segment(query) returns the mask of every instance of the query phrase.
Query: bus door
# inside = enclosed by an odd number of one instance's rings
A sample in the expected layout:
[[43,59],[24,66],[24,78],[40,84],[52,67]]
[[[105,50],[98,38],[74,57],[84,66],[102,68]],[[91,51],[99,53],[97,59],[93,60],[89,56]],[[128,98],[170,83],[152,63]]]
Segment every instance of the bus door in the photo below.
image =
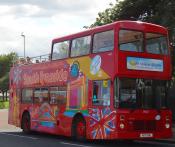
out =
[[102,108],[106,107],[109,107],[110,105],[110,92],[111,94],[110,89],[111,85],[110,80],[99,80],[97,81],[93,81],[92,84],[92,106],[95,107],[104,107]]

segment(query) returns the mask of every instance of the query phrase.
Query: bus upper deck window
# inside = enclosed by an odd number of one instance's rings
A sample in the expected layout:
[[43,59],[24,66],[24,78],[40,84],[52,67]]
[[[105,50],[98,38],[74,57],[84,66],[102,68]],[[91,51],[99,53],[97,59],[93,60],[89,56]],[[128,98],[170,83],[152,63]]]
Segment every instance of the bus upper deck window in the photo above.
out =
[[83,36],[85,37],[77,38],[72,40],[71,51],[71,57],[74,57],[81,56],[89,54],[90,50],[91,36]]
[[119,49],[123,51],[128,51],[143,52],[143,33],[139,31],[127,30],[120,30],[119,33]]
[[114,31],[112,30],[108,31],[107,31],[95,34],[94,36],[93,43],[93,53],[102,52],[109,51],[113,50],[114,46]]

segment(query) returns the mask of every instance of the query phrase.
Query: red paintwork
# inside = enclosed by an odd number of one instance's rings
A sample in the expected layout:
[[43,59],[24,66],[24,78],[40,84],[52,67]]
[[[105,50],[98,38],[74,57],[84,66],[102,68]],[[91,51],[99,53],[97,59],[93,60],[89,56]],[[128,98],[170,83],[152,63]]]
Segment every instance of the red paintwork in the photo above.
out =
[[[51,42],[53,43],[66,40],[72,40],[72,39],[88,35],[92,35],[98,32],[113,29],[115,30],[115,37],[114,50],[108,52],[95,54],[91,53],[90,55],[81,57],[65,59],[61,60],[44,63],[20,66],[12,67],[10,74],[10,96],[9,123],[19,127],[21,126],[21,119],[24,111],[28,111],[30,113],[32,122],[31,125],[32,130],[67,136],[71,136],[71,132],[72,120],[77,113],[82,114],[86,122],[86,137],[89,139],[144,139],[139,137],[141,133],[151,133],[154,135],[150,138],[167,138],[172,136],[171,126],[169,130],[165,128],[166,118],[168,117],[170,125],[171,123],[171,113],[169,110],[163,109],[159,111],[155,110],[146,110],[140,109],[136,110],[118,109],[114,108],[113,101],[114,94],[113,93],[113,81],[111,84],[111,103],[109,107],[101,106],[92,106],[92,81],[91,77],[87,77],[88,73],[81,71],[82,77],[89,81],[83,81],[84,79],[77,80],[70,77],[70,67],[73,61],[78,60],[82,65],[86,67],[85,69],[89,69],[91,65],[87,65],[88,60],[83,62],[81,59],[86,57],[90,60],[99,54],[102,60],[101,68],[108,76],[112,82],[116,76],[120,77],[141,78],[162,79],[169,80],[171,77],[170,55],[155,55],[146,53],[124,52],[118,50],[118,32],[120,28],[139,30],[145,32],[153,32],[168,35],[167,30],[160,26],[146,23],[127,21],[119,21],[114,23],[75,34],[55,39]],[[16,89],[21,89],[27,87],[35,88],[36,87],[43,87],[69,85],[70,88],[80,87],[85,89],[87,94],[87,103],[75,112],[73,110],[71,113],[67,112],[69,106],[63,105],[59,106],[54,104],[43,105],[39,104],[20,104],[20,96],[17,96]],[[126,56],[156,59],[161,59],[164,63],[164,71],[162,72],[128,70],[126,67]],[[148,123],[155,121],[147,127],[154,127],[154,123],[156,128],[155,130],[135,130],[132,125],[140,121]],[[83,125],[79,123],[78,131],[80,136],[84,134]],[[52,80],[48,78],[47,74],[56,74]],[[155,118],[158,113],[161,117],[160,121],[156,121]],[[47,122],[48,120],[50,127],[43,125],[49,125],[47,124],[41,125],[42,122]],[[121,123],[125,125],[124,129],[119,128]],[[15,77],[15,71],[20,73]],[[17,78],[18,82],[14,82],[15,78]],[[71,89],[67,91],[68,96]],[[85,110],[87,114],[83,112]],[[120,119],[122,114],[122,120]],[[97,81],[98,77],[96,77]]]
[[85,128],[85,126],[83,122],[79,122],[77,125],[77,129],[76,127],[77,131],[77,136],[80,137],[85,137],[86,133]]
[[[171,60],[170,55],[165,56],[152,54],[143,52],[143,53],[130,52],[124,51],[119,51],[117,46],[118,44],[116,43],[116,47],[115,48],[117,53],[115,59],[118,66],[116,66],[116,73],[118,76],[125,77],[129,77],[146,78],[163,79],[168,80],[166,79],[171,79]],[[163,60],[164,64],[164,71],[160,73],[160,72],[143,71],[139,71],[139,72],[135,70],[135,72],[133,69],[133,71],[126,69],[126,57],[129,57],[127,56],[133,57],[137,57],[153,59],[159,59]],[[168,36],[168,31],[164,28],[160,26],[147,23],[135,23],[131,22],[125,23],[126,22],[116,23],[116,31],[119,31],[120,28],[126,29],[137,30],[144,32],[160,33]],[[116,42],[117,42],[118,42],[118,38],[116,38]],[[169,51],[170,53],[170,50]]]

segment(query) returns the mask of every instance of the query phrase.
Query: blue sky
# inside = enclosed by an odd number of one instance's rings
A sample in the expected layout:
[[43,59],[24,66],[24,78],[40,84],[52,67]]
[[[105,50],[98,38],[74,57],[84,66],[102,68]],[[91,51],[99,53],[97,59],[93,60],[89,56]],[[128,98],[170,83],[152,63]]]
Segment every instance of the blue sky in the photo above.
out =
[[23,56],[23,38],[21,37],[21,33],[24,32],[26,39],[26,56],[35,56],[43,54],[46,54],[50,52],[51,42],[53,38],[55,38],[84,30],[83,27],[92,24],[100,11],[102,11],[109,7],[109,3],[115,3],[116,0],[75,0],[30,0],[31,1],[23,0],[0,0],[0,54],[5,54],[13,51],[17,52],[19,56]]

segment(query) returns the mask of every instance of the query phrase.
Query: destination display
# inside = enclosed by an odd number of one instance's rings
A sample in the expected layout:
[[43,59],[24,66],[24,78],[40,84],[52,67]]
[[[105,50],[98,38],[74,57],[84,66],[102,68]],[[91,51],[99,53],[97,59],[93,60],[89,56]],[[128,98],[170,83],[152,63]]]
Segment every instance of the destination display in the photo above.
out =
[[136,70],[141,70],[150,71],[154,71],[163,72],[163,62],[162,60],[154,59],[143,58],[133,57],[127,57],[127,69]]

